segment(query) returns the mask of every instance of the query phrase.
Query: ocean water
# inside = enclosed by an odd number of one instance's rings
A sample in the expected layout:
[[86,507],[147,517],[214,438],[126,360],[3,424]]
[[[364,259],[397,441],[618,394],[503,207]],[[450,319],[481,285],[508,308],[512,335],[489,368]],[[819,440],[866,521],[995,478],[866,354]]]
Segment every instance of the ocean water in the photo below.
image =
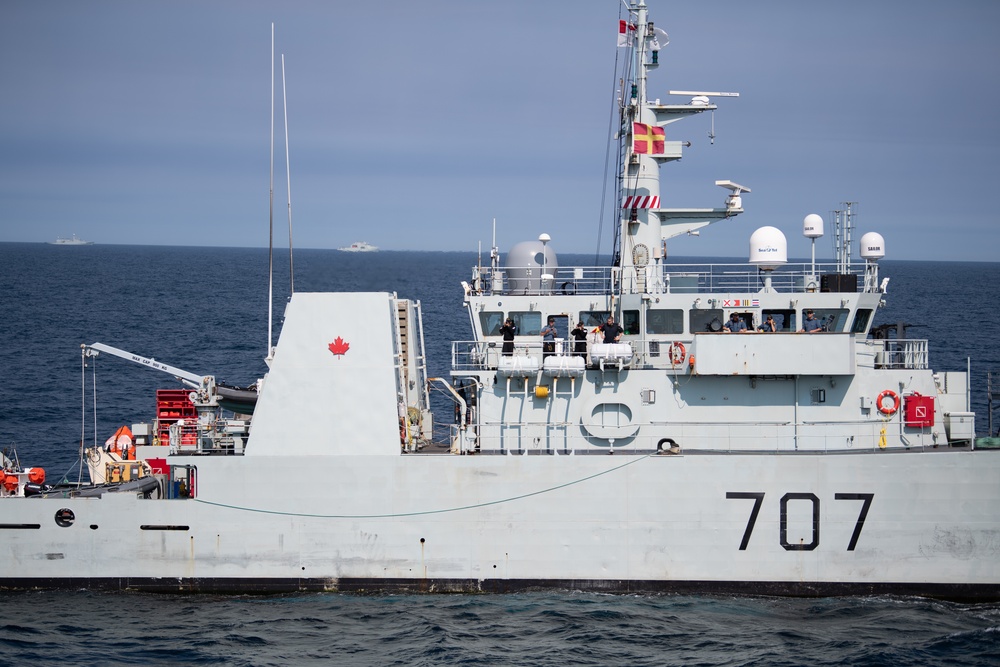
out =
[[[320,594],[256,597],[172,596],[78,592],[17,592],[0,594],[0,664],[58,662],[62,665],[126,664],[565,665],[1000,665],[1000,604],[965,605],[921,599],[882,597],[807,600],[708,596],[612,596],[569,591],[506,595],[359,596]],[[259,249],[116,246],[61,247],[0,242],[0,447],[15,445],[22,464],[44,466],[52,479],[73,471],[81,443],[103,442],[118,425],[152,417],[155,389],[176,386],[169,376],[103,354],[83,372],[80,344],[98,341],[232,384],[245,385],[264,375],[267,343],[267,251]],[[980,435],[986,432],[985,372],[1000,369],[1000,351],[991,333],[1000,277],[1000,264],[884,261],[881,274],[891,277],[885,306],[874,323],[911,323],[910,336],[929,339],[932,368],[962,371],[971,357],[973,403]],[[451,340],[470,337],[459,282],[468,278],[477,256],[472,253],[384,252],[360,255],[307,249],[295,253],[295,290],[387,290],[422,301],[430,374],[447,375]],[[276,254],[273,298],[276,342],[282,309],[290,289],[286,251]],[[590,263],[593,257],[562,256],[561,264]],[[96,431],[93,426],[95,392],[98,400]]]
[[561,667],[568,665],[697,666],[722,665],[904,667],[922,665],[996,665],[1000,659],[1000,608],[994,605],[967,606],[917,599],[879,598],[817,600],[680,596],[612,596],[568,592],[511,595],[359,596],[324,594],[246,598],[81,593],[6,593],[0,623],[0,661],[5,664],[114,665],[243,665],[257,667],[285,665],[529,665]]

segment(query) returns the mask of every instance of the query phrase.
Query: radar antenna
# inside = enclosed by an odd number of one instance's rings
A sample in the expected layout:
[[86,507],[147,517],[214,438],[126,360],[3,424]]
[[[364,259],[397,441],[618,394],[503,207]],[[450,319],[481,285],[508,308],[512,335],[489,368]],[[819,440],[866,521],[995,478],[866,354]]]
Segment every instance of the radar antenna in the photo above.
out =
[[[710,106],[710,97],[739,97],[739,93],[733,92],[688,91],[678,91],[670,90],[667,94],[674,95],[686,95],[692,97],[690,104],[693,106]],[[708,135],[710,139],[710,143],[714,146],[714,140],[716,136],[714,128],[714,107],[711,114],[711,127]]]

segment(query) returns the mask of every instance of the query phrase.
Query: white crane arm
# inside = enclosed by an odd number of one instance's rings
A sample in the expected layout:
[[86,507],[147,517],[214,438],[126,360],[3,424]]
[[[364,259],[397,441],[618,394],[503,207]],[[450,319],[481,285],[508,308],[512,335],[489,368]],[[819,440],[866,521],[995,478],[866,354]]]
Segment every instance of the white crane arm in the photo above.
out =
[[198,375],[157,361],[155,359],[143,357],[102,343],[95,342],[89,345],[82,345],[85,355],[95,357],[102,352],[128,360],[146,367],[161,371],[172,375],[195,388],[201,388],[205,381],[205,376]]

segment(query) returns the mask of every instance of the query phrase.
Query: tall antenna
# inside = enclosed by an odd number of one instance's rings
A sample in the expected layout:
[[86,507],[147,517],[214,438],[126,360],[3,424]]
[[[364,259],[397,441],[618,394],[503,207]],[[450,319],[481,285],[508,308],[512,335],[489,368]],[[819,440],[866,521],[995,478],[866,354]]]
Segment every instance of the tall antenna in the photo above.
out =
[[494,216],[492,226],[492,230],[491,261],[491,267],[496,270],[499,266],[499,250],[496,244],[496,220]]
[[274,22],[271,26],[271,94],[270,117],[270,175],[269,198],[269,252],[268,257],[269,261],[268,282],[268,334],[267,351],[265,361],[271,360],[273,351],[272,340],[273,298],[273,243],[274,189]]
[[289,146],[288,135],[287,100],[285,81],[285,76],[284,53],[281,57],[284,118],[285,145],[286,159],[287,193],[289,246],[290,294],[294,294],[294,270],[293,255],[292,232],[292,210],[291,199]]
[[842,210],[832,210],[834,217],[834,239],[833,239],[835,255],[835,259],[837,266],[838,273],[840,272],[840,268],[842,261],[842,245],[841,241],[842,235]]
[[854,225],[854,215],[853,208],[858,202],[841,202],[845,209],[845,230],[843,242],[844,253],[843,251],[844,262],[840,273],[847,273],[850,269],[851,259],[852,232]]
[[851,263],[852,230],[854,225],[854,208],[858,202],[841,202],[841,206],[846,208],[833,211],[835,228],[834,245],[838,273],[844,274],[849,271]]

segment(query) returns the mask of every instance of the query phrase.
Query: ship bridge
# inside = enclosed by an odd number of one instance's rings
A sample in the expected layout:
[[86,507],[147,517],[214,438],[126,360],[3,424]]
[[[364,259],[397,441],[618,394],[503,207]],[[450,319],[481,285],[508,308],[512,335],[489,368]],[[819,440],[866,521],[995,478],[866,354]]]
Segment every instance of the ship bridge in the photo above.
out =
[[[868,338],[875,312],[882,303],[885,287],[869,269],[854,270],[835,264],[788,264],[767,272],[745,264],[669,264],[657,262],[642,269],[631,267],[532,266],[499,268],[476,267],[472,282],[464,284],[466,304],[470,312],[473,340],[453,344],[453,367],[457,372],[498,368],[501,361],[501,327],[508,318],[516,323],[515,357],[523,357],[517,368],[541,370],[544,358],[540,333],[551,317],[558,331],[556,354],[573,355],[572,329],[581,322],[588,333],[587,351],[600,342],[597,330],[612,314],[624,329],[622,341],[629,346],[629,368],[664,368],[670,373],[692,372],[704,375],[855,375],[858,365],[873,368],[922,369],[928,368],[926,340]],[[772,338],[717,337],[735,315],[747,333],[776,333]],[[813,318],[824,335],[822,342],[798,336]],[[582,354],[591,368],[599,365],[593,358]]]

